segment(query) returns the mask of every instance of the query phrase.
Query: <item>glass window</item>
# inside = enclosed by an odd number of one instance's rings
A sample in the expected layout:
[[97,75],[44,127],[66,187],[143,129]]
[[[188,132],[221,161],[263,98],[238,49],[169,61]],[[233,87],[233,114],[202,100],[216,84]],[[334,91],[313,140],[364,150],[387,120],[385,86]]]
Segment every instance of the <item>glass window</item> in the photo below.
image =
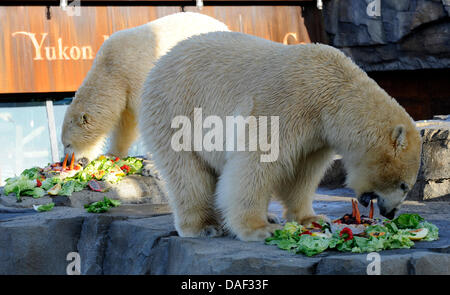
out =
[[4,184],[5,179],[21,173],[24,169],[38,165],[42,166],[51,161],[51,156],[49,135],[45,102],[34,102],[30,103],[0,103],[0,142],[1,146],[0,151],[0,184]]
[[[20,103],[0,103],[0,185],[4,185],[5,179],[20,174],[24,169],[36,166],[43,167],[52,161],[51,148],[46,106],[45,102],[22,102]],[[63,157],[63,146],[61,142],[61,137],[62,125],[66,111],[72,100],[71,97],[63,100],[54,101],[53,105],[59,157]],[[129,153],[130,155],[139,156],[145,155],[144,148],[142,142],[138,141],[131,146]],[[108,142],[103,150],[105,154],[108,149]]]

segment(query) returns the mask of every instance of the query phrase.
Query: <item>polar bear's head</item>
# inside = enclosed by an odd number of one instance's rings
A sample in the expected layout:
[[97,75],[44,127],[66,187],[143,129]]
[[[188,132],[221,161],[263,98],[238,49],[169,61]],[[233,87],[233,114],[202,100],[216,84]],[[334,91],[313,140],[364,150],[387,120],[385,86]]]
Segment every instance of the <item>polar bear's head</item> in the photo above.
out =
[[380,136],[379,144],[365,149],[358,158],[353,160],[348,170],[347,185],[353,189],[357,194],[359,202],[365,206],[369,204],[370,200],[376,198],[381,215],[391,219],[394,217],[397,210],[406,197],[407,193],[411,190],[416,180],[420,164],[421,144],[421,139],[419,133],[412,122],[411,124],[399,124],[391,127],[388,133]]
[[91,161],[101,154],[105,140],[104,136],[98,135],[103,133],[99,129],[102,124],[96,120],[94,115],[92,114],[93,110],[87,107],[79,98],[75,98],[67,110],[64,118],[61,137],[64,148],[64,154],[70,154],[75,153],[76,159],[79,160]]

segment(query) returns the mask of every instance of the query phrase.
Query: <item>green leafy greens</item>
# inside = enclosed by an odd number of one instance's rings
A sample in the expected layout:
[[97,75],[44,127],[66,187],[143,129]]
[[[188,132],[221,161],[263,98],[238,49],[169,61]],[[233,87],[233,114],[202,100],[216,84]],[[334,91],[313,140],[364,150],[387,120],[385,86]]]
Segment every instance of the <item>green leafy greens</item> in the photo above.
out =
[[101,201],[95,202],[91,204],[87,204],[84,206],[87,212],[92,213],[98,213],[107,212],[110,208],[119,206],[121,203],[117,200],[113,200],[106,197],[104,197],[103,201]]
[[402,214],[392,221],[387,220],[382,224],[367,226],[363,234],[355,236],[340,232],[329,233],[329,228],[324,223],[320,223],[325,233],[318,234],[314,232],[310,232],[302,226],[294,222],[290,222],[286,223],[283,229],[275,231],[272,237],[266,238],[266,244],[271,245],[277,245],[280,249],[290,251],[296,253],[302,253],[309,257],[320,253],[328,249],[334,249],[338,251],[358,253],[372,252],[391,249],[410,248],[414,245],[414,241],[410,239],[415,236],[413,230],[424,228],[428,229],[427,236],[421,240],[426,241],[433,241],[439,238],[439,229],[434,225],[426,221],[418,214]]

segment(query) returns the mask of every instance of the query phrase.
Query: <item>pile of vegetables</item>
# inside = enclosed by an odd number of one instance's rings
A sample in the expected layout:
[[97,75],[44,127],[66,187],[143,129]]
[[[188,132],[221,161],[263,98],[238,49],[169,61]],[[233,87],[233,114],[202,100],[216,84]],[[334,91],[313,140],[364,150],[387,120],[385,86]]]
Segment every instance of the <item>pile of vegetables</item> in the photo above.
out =
[[344,252],[351,252],[355,253],[370,252],[392,249],[407,248],[414,246],[414,240],[433,241],[438,239],[438,228],[434,225],[426,221],[418,214],[402,214],[393,220],[385,220],[379,224],[367,226],[363,233],[355,235],[349,227],[346,227],[341,230],[332,233],[329,224],[323,221],[312,224],[313,230],[293,222],[286,223],[283,229],[275,231],[273,236],[266,239],[266,244],[273,245],[277,245],[281,249],[312,256],[320,253],[328,249],[333,249]]
[[[90,181],[106,181],[110,183],[118,183],[124,176],[132,174],[141,173],[143,165],[142,159],[132,157],[128,157],[123,159],[117,158],[112,158],[105,156],[101,156],[94,160],[82,169],[78,168],[76,173],[70,177],[62,177],[62,175],[57,175],[50,177],[45,177],[44,169],[37,167],[24,170],[19,176],[6,179],[6,184],[4,188],[4,194],[8,195],[14,192],[19,203],[22,196],[30,196],[34,198],[40,198],[46,194],[53,195],[71,196],[73,192],[81,191],[87,187]],[[47,172],[47,176],[52,174]],[[48,167],[53,166],[49,163]],[[91,184],[89,187],[93,187]]]

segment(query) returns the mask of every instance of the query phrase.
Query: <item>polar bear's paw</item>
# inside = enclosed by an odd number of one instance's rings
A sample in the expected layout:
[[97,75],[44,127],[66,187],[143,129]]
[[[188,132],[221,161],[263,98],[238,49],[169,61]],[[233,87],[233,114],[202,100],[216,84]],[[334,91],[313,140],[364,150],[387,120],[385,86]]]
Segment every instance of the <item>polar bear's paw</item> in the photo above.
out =
[[267,224],[266,226],[258,229],[253,230],[247,229],[237,234],[237,236],[240,240],[245,241],[263,241],[267,238],[271,236],[275,230],[280,229],[283,227],[279,224]]
[[305,226],[307,226],[309,225],[313,222],[325,221],[326,222],[331,223],[331,221],[328,216],[322,215],[314,215],[310,216],[307,216],[302,218],[299,223]]
[[224,231],[222,227],[221,226],[213,225],[208,225],[200,229],[196,229],[184,228],[182,230],[178,229],[177,231],[181,237],[194,237],[192,238],[201,237],[207,237],[209,238],[222,236],[224,235]]
[[222,227],[213,225],[211,225],[206,227],[201,230],[200,235],[202,237],[216,237],[223,236],[224,234]]

